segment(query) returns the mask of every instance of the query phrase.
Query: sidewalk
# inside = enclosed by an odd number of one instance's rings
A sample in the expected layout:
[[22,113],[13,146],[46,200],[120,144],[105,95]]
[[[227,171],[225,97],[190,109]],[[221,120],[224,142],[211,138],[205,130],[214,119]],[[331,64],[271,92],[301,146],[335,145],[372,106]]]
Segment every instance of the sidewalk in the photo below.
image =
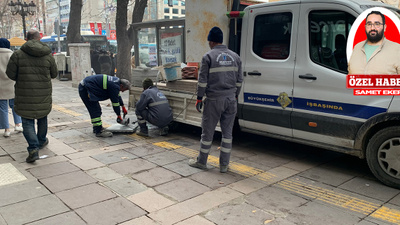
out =
[[[12,133],[10,138],[0,137],[0,225],[32,224],[37,225],[84,225],[111,225],[115,224],[132,225],[213,225],[233,225],[254,224],[283,225],[306,224],[374,225],[400,224],[400,190],[384,186],[373,177],[364,161],[342,154],[283,141],[259,137],[253,142],[248,138],[242,143],[236,137],[229,172],[222,175],[219,171],[218,151],[211,152],[208,161],[211,169],[204,171],[187,166],[188,159],[197,157],[200,135],[185,135],[199,129],[191,127],[179,133],[172,133],[165,137],[159,136],[157,128],[150,131],[151,139],[127,133],[114,134],[113,138],[97,138],[93,133],[88,112],[79,97],[77,89],[71,87],[71,81],[61,81],[54,79],[53,84],[53,109],[49,116],[48,145],[39,152],[41,158],[33,164],[25,163],[27,143],[21,133]],[[102,121],[107,126],[116,123],[116,118],[109,101],[102,101]],[[127,115],[135,122],[134,111],[131,107]],[[126,104],[128,103],[128,92],[121,94]],[[220,145],[217,139],[213,144],[214,150]]]
[[[49,145],[40,151],[41,159],[32,164],[25,163],[27,143],[21,133],[12,133],[10,138],[0,138],[0,225],[29,224],[127,224],[214,224],[198,214],[243,195],[237,191],[224,187],[240,178],[230,175],[225,185],[218,184],[211,188],[196,182],[186,177],[202,171],[187,166],[188,157],[165,148],[154,145],[152,143],[174,140],[188,147],[196,148],[198,143],[191,140],[185,140],[171,134],[166,137],[157,136],[156,132],[151,132],[152,138],[143,138],[134,134],[120,133],[111,138],[98,138],[93,134],[88,112],[80,99],[76,88],[72,88],[70,81],[53,80],[53,109],[49,116]],[[103,114],[102,119],[106,126],[115,123],[116,117],[108,100],[102,103]],[[128,104],[128,93],[123,93],[124,102]],[[130,108],[131,121],[136,121]],[[210,176],[220,176],[218,172]]]

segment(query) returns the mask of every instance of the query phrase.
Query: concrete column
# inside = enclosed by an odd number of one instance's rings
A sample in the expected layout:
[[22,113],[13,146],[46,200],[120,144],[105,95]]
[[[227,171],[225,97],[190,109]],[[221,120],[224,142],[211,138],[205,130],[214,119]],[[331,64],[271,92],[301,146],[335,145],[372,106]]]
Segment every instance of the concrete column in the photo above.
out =
[[78,87],[80,81],[86,77],[91,75],[91,69],[90,48],[90,44],[88,43],[71,43],[69,45],[71,65],[72,87]]

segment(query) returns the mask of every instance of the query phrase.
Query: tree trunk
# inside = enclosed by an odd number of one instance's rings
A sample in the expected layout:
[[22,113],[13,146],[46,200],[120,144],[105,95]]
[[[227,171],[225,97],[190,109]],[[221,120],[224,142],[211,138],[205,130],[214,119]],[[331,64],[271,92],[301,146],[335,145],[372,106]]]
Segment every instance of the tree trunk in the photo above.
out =
[[[71,6],[70,15],[67,33],[67,45],[70,43],[80,43],[81,41],[81,32],[80,34],[81,26],[81,13],[83,5],[82,0],[71,0]],[[67,48],[68,53],[67,53],[69,56],[69,48]]]
[[[120,0],[117,2],[116,23],[116,33],[118,46],[117,63],[117,77],[126,79],[130,81],[131,73],[131,49],[133,45],[133,40],[134,34],[131,28],[128,23],[128,15],[127,11],[129,0]],[[143,19],[144,11],[147,6],[147,0],[135,0],[134,10],[132,16],[132,23],[141,22]]]

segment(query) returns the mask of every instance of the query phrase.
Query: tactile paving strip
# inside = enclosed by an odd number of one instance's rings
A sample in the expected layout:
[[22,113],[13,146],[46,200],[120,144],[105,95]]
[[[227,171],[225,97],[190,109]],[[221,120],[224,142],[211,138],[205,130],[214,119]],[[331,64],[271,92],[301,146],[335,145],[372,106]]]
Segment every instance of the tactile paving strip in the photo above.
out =
[[22,181],[27,179],[23,174],[19,172],[17,168],[15,167],[10,163],[6,163],[4,164],[0,164],[0,186],[14,183]]

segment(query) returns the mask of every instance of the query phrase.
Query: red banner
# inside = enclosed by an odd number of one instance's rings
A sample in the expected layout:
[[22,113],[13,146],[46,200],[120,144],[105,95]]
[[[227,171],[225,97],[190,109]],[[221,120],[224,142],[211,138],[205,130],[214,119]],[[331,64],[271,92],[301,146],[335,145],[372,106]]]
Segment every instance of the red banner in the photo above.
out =
[[94,34],[95,34],[95,30],[94,23],[89,23],[90,27],[90,29],[93,33]]
[[116,31],[114,30],[110,30],[110,38],[108,39],[115,40],[116,40]]
[[102,23],[97,23],[98,29],[98,34],[101,35],[102,35]]

